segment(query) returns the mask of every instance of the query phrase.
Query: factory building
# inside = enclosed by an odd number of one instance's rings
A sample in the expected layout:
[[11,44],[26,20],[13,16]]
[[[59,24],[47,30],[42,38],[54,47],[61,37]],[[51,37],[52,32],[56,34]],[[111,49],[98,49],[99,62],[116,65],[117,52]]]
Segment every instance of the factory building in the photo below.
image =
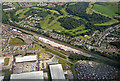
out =
[[11,74],[10,78],[11,80],[9,81],[14,81],[16,79],[39,79],[43,81],[44,77],[43,75],[43,71],[36,71],[32,72],[28,72],[19,74]]
[[23,62],[30,62],[38,60],[37,59],[37,55],[31,55],[27,56],[21,57],[16,57],[15,59],[16,61],[15,60],[16,63]]
[[56,79],[60,79],[65,80],[64,72],[61,64],[57,64],[53,65],[49,65],[51,77],[51,79],[55,80]]

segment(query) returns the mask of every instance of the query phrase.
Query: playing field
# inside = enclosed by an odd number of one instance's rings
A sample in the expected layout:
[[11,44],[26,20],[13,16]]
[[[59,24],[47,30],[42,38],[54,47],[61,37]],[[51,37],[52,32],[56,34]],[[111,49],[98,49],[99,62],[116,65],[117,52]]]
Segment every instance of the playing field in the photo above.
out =
[[5,58],[4,60],[4,64],[6,67],[9,63],[9,58]]
[[10,46],[23,45],[27,44],[24,42],[25,41],[19,38],[11,38],[10,42]]
[[106,6],[95,4],[94,5],[93,9],[99,12],[101,12],[101,13],[109,16],[112,17],[118,15],[115,13],[118,13],[118,7],[110,6]]

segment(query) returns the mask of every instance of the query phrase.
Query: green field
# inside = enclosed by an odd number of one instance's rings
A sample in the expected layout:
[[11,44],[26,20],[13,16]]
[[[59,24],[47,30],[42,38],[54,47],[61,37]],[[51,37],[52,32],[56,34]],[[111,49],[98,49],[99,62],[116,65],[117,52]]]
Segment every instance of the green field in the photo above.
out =
[[45,50],[50,52],[56,55],[58,55],[58,56],[63,58],[66,59],[67,57],[61,54],[60,53],[53,50],[46,47]]
[[28,48],[31,49],[42,49],[43,51],[43,48],[38,44],[33,44],[36,46],[32,48]]
[[74,5],[78,2],[73,2],[68,5]]
[[2,8],[3,9],[11,8],[11,7],[7,5],[3,5]]
[[86,10],[87,15],[88,14],[92,14],[93,12],[91,9],[93,8],[94,2],[91,2],[90,1],[89,6]]
[[66,67],[68,64],[70,67],[70,69],[73,73],[73,65],[68,62],[57,57],[56,58],[58,59],[58,63],[62,64],[63,70],[67,70]]
[[24,42],[25,41],[19,38],[11,38],[10,42],[10,46],[23,45],[27,44]]
[[47,9],[36,7],[32,7],[32,9],[40,9],[46,11],[52,11],[50,12],[54,13],[61,15],[60,14],[59,12],[55,10]]
[[29,6],[28,8],[21,9],[17,11],[15,15],[18,15],[19,13],[19,17],[17,18],[25,18],[27,16],[23,14],[30,10]]
[[101,25],[99,26],[104,25],[111,25],[115,23],[118,23],[120,21],[113,19],[109,21],[101,24],[94,24],[97,25]]
[[115,13],[118,13],[118,7],[110,6],[106,6],[95,4],[94,5],[93,9],[99,12],[101,12],[101,13],[109,16],[112,17],[118,15]]
[[18,7],[20,5],[16,2],[13,2],[13,6],[14,5]]
[[4,61],[4,66],[7,66],[9,63],[9,58],[5,58]]
[[[21,8],[16,11],[13,15],[17,15],[19,19],[22,19],[27,17],[32,14],[32,12],[28,13],[26,14],[28,15],[23,15],[28,11],[33,9],[34,12],[36,10],[35,14],[36,13],[38,12],[36,11],[42,10],[40,11],[45,11],[47,15],[41,18],[44,18],[40,20],[40,26],[42,29],[40,30],[44,30],[48,29],[53,30],[53,29],[58,32],[64,32],[71,35],[72,36],[78,35],[85,39],[88,37],[83,37],[86,33],[87,32],[93,31],[92,30],[92,28],[87,28],[87,26],[83,24],[85,23],[89,23],[90,21],[94,24],[93,26],[90,26],[94,29],[94,25],[101,26],[106,25],[111,25],[115,23],[118,23],[118,21],[112,17],[118,14],[115,13],[118,12],[118,8],[116,6],[106,5],[108,6],[100,5],[94,2],[89,2],[91,3],[87,4],[87,8],[85,5],[85,9],[83,8],[83,12],[85,10],[85,15],[87,12],[87,15],[92,15],[94,13],[98,14],[99,17],[99,14],[104,16],[107,17],[111,18],[110,22],[109,20],[104,22],[100,24],[95,24],[94,23],[94,21],[93,21],[96,17],[92,20],[93,17],[89,17],[92,19],[89,21],[88,19],[80,16],[76,16],[78,15],[81,13],[79,13],[76,15],[68,13],[70,12],[66,9],[68,9],[69,5],[72,6],[79,4],[76,2],[70,2],[72,3],[67,3],[62,7],[58,8],[46,7],[47,6],[41,7],[35,7],[37,6],[30,7],[26,7],[21,9]],[[67,29],[64,27],[65,25],[67,26],[65,27],[69,27],[73,24],[69,25],[67,22],[68,25],[67,25],[64,23],[64,25],[63,25],[62,22],[57,21],[61,18],[65,18],[63,17],[68,17],[73,18],[77,20],[81,19],[83,23],[80,25],[78,27],[76,23],[73,27],[74,27],[75,25],[76,27],[72,29]],[[19,6],[17,2],[12,3],[17,6]],[[78,8],[74,7],[73,6],[73,10],[77,9]],[[33,3],[33,5],[35,5],[38,3]],[[46,12],[48,11],[52,12],[50,13]],[[76,12],[80,10],[82,10],[82,9],[77,10]],[[72,23],[73,23],[73,21],[69,22]],[[84,7],[84,6],[80,6],[82,7]],[[71,10],[72,8],[72,7],[70,8]],[[89,35],[88,38],[90,38]],[[82,36],[80,35],[83,34]],[[78,5],[77,7],[79,7]],[[95,22],[96,23],[98,21]],[[27,24],[26,22],[25,24]],[[54,14],[55,13],[57,14]],[[52,18],[54,19],[51,19]]]
[[43,52],[39,53],[39,55],[44,54],[49,55],[53,57],[53,55],[47,52]]

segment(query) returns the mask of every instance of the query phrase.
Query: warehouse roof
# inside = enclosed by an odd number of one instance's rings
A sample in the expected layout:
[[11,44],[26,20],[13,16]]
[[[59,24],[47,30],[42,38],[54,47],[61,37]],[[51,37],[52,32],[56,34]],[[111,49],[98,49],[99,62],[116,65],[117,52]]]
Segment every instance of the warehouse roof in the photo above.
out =
[[4,76],[0,76],[0,81],[2,81],[4,78]]
[[62,67],[62,65],[60,64],[55,64],[57,65],[52,65],[48,66],[50,67],[51,78],[54,79],[65,79],[64,73]]
[[37,55],[30,55],[30,56],[18,57],[16,57],[16,62],[22,62],[29,61],[33,61],[37,60]]
[[35,71],[33,72],[29,72],[18,74],[11,74],[10,80],[11,79],[44,79],[43,72],[44,71]]
[[4,58],[2,57],[0,57],[0,64],[4,63]]

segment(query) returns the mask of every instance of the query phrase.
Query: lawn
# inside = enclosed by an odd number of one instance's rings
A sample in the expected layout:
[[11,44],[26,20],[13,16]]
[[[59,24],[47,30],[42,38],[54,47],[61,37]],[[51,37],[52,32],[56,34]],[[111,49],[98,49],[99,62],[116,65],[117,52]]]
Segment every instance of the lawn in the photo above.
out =
[[70,13],[66,12],[66,9],[67,3],[64,8],[61,9],[61,10],[64,15],[68,15]]
[[65,59],[67,58],[67,57],[63,55],[58,52],[46,47],[45,50],[50,52],[56,55]]
[[95,4],[94,5],[93,9],[101,13],[109,16],[112,17],[118,15],[115,13],[118,13],[118,7],[110,6],[106,6]]
[[53,17],[51,16],[53,15],[48,15],[47,18],[46,16],[44,20],[40,22],[41,24],[42,29],[47,29],[48,25],[49,18]]
[[26,44],[23,39],[17,37],[15,38],[11,38],[10,42],[10,46],[23,45],[25,45]]
[[109,21],[101,24],[94,24],[97,25],[111,25],[115,23],[118,23],[120,21],[113,19]]
[[4,61],[4,66],[7,66],[9,63],[9,59],[11,58],[5,58]]
[[14,5],[18,7],[20,5],[16,2],[13,2],[13,6]]
[[90,31],[90,29],[86,30],[85,29],[84,31],[85,27],[86,26],[82,25],[72,30],[66,30],[67,33],[68,31],[71,35],[75,35],[84,33]]
[[10,76],[12,73],[12,71],[6,70],[2,70],[3,73],[5,73],[4,79],[6,80],[4,81],[9,81]]
[[11,8],[11,7],[7,5],[3,5],[2,8],[3,9]]
[[89,6],[86,10],[87,15],[88,14],[92,14],[93,13],[91,9],[92,7],[93,9],[93,6],[94,2],[90,2],[89,5]]
[[72,2],[68,5],[74,5],[78,2]]
[[31,49],[42,49],[43,51],[43,48],[38,44],[33,44],[36,46],[32,48],[28,48]]
[[55,23],[48,27],[46,28],[53,30],[54,29],[58,32],[64,31],[65,29],[61,26],[60,25],[61,23],[57,21]]
[[21,9],[17,11],[15,15],[19,14],[19,17],[17,18],[23,18],[27,16],[23,14],[30,10],[29,6],[28,8]]
[[55,10],[47,9],[36,7],[32,7],[32,9],[39,9],[47,11],[52,11],[50,12],[54,13],[61,15],[60,14],[59,12]]
[[44,54],[49,55],[53,57],[53,55],[47,52],[43,52],[39,53],[39,55]]
[[83,25],[80,26],[72,30],[67,30],[65,31],[69,31],[76,32],[78,30],[84,30],[85,28],[85,26]]
[[70,70],[71,70],[73,74],[73,64],[71,64],[68,62],[57,57],[56,58],[58,59],[58,63],[61,64],[62,64],[63,70],[67,70],[66,67],[68,64],[70,66]]

